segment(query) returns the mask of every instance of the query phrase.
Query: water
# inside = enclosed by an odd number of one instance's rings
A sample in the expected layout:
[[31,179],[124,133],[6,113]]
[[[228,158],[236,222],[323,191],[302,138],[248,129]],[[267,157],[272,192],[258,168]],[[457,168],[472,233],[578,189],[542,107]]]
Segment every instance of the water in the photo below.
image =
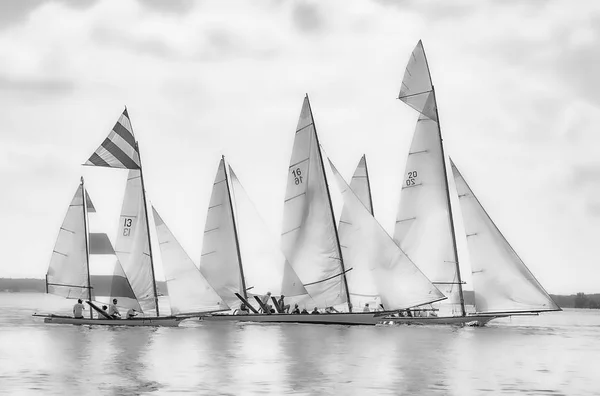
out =
[[481,394],[576,395],[600,394],[597,365],[600,360],[600,311],[571,310],[534,317],[523,317],[493,321],[483,328],[458,328],[442,326],[348,327],[344,326],[213,323],[186,321],[178,328],[118,328],[44,324],[42,319],[29,316],[34,312],[70,312],[71,302],[43,294],[0,293],[0,394],[89,395],[160,395],[164,394],[249,395],[255,394],[338,395],[399,395],[477,395]]

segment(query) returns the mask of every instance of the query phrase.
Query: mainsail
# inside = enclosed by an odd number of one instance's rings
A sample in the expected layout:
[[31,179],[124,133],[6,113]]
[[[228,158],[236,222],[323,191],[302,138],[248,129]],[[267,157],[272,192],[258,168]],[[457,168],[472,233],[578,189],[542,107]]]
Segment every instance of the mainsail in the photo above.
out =
[[234,309],[240,307],[240,302],[234,293],[246,296],[243,270],[237,242],[233,210],[228,184],[224,159],[221,159],[214,182],[206,219],[200,265],[200,270],[202,274],[228,306]]
[[55,246],[53,250],[46,278],[48,293],[72,299],[86,299],[89,295],[89,275],[87,259],[85,216],[83,197],[84,193],[83,183],[81,183],[75,193],[59,231]]
[[468,246],[472,270],[473,287],[475,291],[475,300],[477,311],[483,313],[506,312],[532,312],[561,310],[551,298],[510,245],[496,226],[470,188],[454,163],[451,161],[452,168],[460,203]]
[[462,291],[451,211],[445,162],[435,96],[425,54],[420,40],[412,54],[405,72],[399,99],[420,112],[409,153],[403,178],[400,202],[395,226],[394,239],[404,251],[440,289],[450,299],[442,305],[445,310],[450,310],[452,314],[464,314],[464,307],[462,303]]
[[172,315],[229,310],[229,306],[223,301],[203,276],[169,229],[153,206],[153,215],[162,256],[163,265],[169,297]]
[[154,277],[149,248],[149,235],[147,225],[147,218],[141,179],[139,170],[129,170],[123,203],[119,223],[115,248],[116,253],[130,282],[136,297],[144,311],[157,309],[154,285]]
[[365,290],[378,295],[386,310],[402,309],[438,301],[446,298],[427,278],[403,252],[377,221],[341,176],[330,160],[330,164],[343,196],[346,219],[343,224],[344,228],[344,234],[343,252],[346,265],[360,272],[361,278],[348,278],[349,286],[352,293],[358,291],[359,295]]
[[271,235],[266,225],[231,167],[229,165],[229,172],[231,184],[231,191],[241,255],[243,259],[245,282],[249,291],[254,294],[265,294],[270,291],[274,295],[284,295],[289,297],[308,294],[294,270],[284,256],[275,240]]
[[342,258],[334,219],[319,145],[308,97],[306,95],[296,130],[288,177],[284,207],[282,237],[282,251],[301,280],[312,298],[316,306],[323,307],[337,305],[348,301]]

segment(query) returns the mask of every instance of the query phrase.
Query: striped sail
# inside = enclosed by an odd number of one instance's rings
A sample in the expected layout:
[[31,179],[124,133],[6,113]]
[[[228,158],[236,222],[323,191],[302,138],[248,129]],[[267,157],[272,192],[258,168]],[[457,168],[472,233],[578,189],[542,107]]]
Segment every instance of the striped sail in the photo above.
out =
[[447,197],[447,180],[440,132],[436,114],[436,103],[427,63],[422,45],[420,40],[412,54],[405,73],[400,94],[400,99],[418,111],[419,116],[407,160],[402,183],[402,187],[394,234],[394,239],[415,264],[433,281],[449,299],[438,306],[442,315],[462,315],[460,299],[459,277],[450,217],[451,211]]
[[[339,237],[342,250],[347,268],[353,268],[346,275],[352,305],[355,309],[364,307],[366,303],[372,306],[377,306],[380,302],[379,294],[374,282],[365,281],[371,279],[370,270],[366,262],[362,263],[350,264],[347,259],[348,255],[352,256],[353,243],[361,244],[361,241],[356,241],[353,237],[353,227],[351,221],[351,209],[344,204],[339,224]],[[367,170],[366,157],[363,155],[355,171],[350,184],[350,188],[371,215],[373,215],[373,210],[370,187]]]
[[149,251],[149,238],[146,221],[147,217],[145,212],[144,197],[142,189],[140,170],[129,170],[128,178],[118,227],[115,249],[118,258],[137,298],[143,310],[147,311],[156,309],[152,263]]
[[331,167],[340,188],[343,198],[347,217],[344,223],[346,244],[343,251],[345,263],[349,268],[359,271],[361,277],[352,279],[354,283],[349,283],[350,291],[367,292],[379,297],[386,310],[404,309],[438,301],[447,298],[429,280],[398,246],[377,221],[341,176],[330,160]]
[[107,137],[85,163],[85,165],[130,169],[140,169],[140,162],[137,147],[127,109],[125,109]]
[[332,216],[332,210],[314,123],[308,97],[304,101],[296,130],[293,149],[289,167],[284,207],[282,235],[282,251],[301,280],[312,299],[311,303],[321,308],[345,303],[347,299],[344,285],[342,260],[336,234],[336,225]]
[[475,300],[477,311],[482,313],[505,312],[525,312],[554,311],[560,309],[548,294],[516,253],[489,216],[453,162],[451,164],[455,180],[460,203],[471,262],[473,285],[475,292]]
[[235,292],[244,295],[240,259],[238,255],[231,200],[227,183],[224,158],[219,164],[213,187],[206,219],[202,248],[200,267],[201,272],[218,294],[233,310],[240,306],[240,300],[235,296]]
[[202,275],[191,259],[184,250],[153,206],[153,215],[162,256],[163,267],[167,286],[171,311],[173,315],[229,310],[229,306],[223,301]]
[[77,189],[68,209],[60,229],[52,254],[46,277],[48,293],[68,298],[77,299],[88,299],[88,278],[84,206],[83,201],[84,191],[82,183]]

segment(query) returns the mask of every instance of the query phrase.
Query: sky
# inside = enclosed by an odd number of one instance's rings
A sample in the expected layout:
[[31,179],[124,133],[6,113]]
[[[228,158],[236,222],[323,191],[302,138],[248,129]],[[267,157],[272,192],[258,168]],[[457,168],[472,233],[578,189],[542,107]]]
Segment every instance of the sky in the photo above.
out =
[[[1,277],[44,277],[59,228],[82,175],[101,218],[96,226],[115,236],[127,171],[80,166],[104,139],[126,105],[140,146],[148,197],[194,261],[199,262],[206,211],[219,158],[225,154],[274,236],[280,233],[287,172],[295,130],[304,95],[308,92],[319,136],[326,153],[348,180],[362,155],[367,154],[376,218],[392,234],[407,155],[417,117],[416,112],[396,99],[407,61],[416,43],[422,38],[435,86],[445,147],[476,195],[521,258],[550,293],[600,292],[600,253],[600,77],[596,74],[600,56],[600,2],[583,0],[575,6],[564,1],[470,1],[352,0],[324,1],[59,0],[10,0],[0,2],[0,217]],[[339,217],[340,197],[333,197]]]

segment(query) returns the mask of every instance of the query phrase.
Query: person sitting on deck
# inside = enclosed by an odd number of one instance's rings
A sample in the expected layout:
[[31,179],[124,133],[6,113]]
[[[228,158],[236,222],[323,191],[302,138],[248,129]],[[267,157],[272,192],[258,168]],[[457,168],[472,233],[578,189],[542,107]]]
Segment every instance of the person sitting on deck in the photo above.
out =
[[240,306],[240,307],[236,312],[235,314],[238,315],[248,315],[249,313],[249,311],[247,307],[243,302]]
[[113,303],[109,308],[108,315],[112,317],[114,319],[120,319],[121,317],[120,313],[117,307],[117,299],[113,299]]
[[280,310],[280,312],[284,312],[289,313],[290,306],[289,304],[285,304],[284,299],[285,296],[282,294],[279,299],[278,301],[278,305]]
[[317,308],[318,307],[314,307],[313,312],[312,310],[311,314],[320,314],[320,313]]
[[73,307],[73,314],[74,318],[82,319],[84,317],[83,314],[83,310],[85,310],[85,306],[81,303],[83,302],[82,299],[78,299],[78,301]]
[[129,319],[131,319],[138,315],[137,314],[136,310],[132,308],[131,308],[127,311],[126,316],[126,318]]
[[307,308],[303,308],[303,310],[299,313],[302,314],[309,314],[309,312],[305,309]]
[[294,309],[293,309],[291,314],[299,314],[301,313],[299,309],[298,305],[296,302]]
[[366,303],[363,309],[363,312],[370,312],[369,304],[367,303]]
[[327,307],[325,311],[327,313],[339,313],[339,311],[332,306],[328,307]]

